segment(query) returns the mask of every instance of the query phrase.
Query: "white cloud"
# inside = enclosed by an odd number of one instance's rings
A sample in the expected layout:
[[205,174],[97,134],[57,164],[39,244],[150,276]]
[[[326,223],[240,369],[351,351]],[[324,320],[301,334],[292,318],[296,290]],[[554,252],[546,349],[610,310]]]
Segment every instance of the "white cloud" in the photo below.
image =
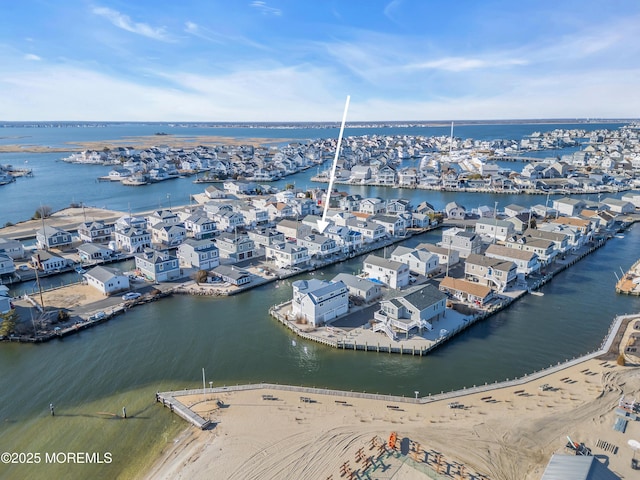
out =
[[529,62],[519,59],[511,59],[507,58],[503,59],[486,59],[458,57],[446,57],[435,60],[419,63],[406,65],[404,68],[408,70],[424,70],[428,69],[439,70],[443,70],[453,72],[459,72],[483,68],[493,68],[509,66],[518,66],[525,65]]
[[24,57],[25,60],[32,61],[40,61],[43,59],[39,56],[34,54],[25,54]]
[[266,2],[261,0],[255,0],[250,3],[251,7],[255,8],[260,11],[263,15],[280,16],[282,15],[282,10],[280,9],[268,6]]
[[174,40],[165,31],[164,27],[155,28],[145,23],[137,22],[133,22],[130,17],[115,10],[105,7],[94,7],[91,13],[104,17],[117,27],[127,31],[133,33],[157,40],[168,42]]

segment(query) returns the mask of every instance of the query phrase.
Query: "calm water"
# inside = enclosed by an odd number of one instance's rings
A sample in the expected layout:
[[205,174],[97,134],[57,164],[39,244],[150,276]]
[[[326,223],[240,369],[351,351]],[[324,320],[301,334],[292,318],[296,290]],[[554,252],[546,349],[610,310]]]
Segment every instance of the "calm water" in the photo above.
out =
[[[544,297],[528,296],[505,311],[471,328],[426,358],[356,352],[343,352],[298,339],[267,315],[268,306],[291,297],[290,282],[267,285],[238,296],[222,299],[178,296],[131,310],[126,314],[82,334],[41,345],[0,344],[0,451],[44,452],[111,452],[114,461],[108,465],[39,465],[12,467],[0,464],[0,478],[99,478],[130,477],[147,467],[162,446],[169,442],[186,425],[165,409],[153,404],[155,391],[200,386],[202,367],[214,385],[264,381],[410,395],[417,389],[421,395],[517,376],[597,348],[615,315],[640,310],[640,298],[615,295],[615,270],[626,269],[637,259],[640,248],[640,227],[632,228],[623,239],[614,238],[594,254],[563,273],[542,289]],[[356,259],[326,269],[324,279],[343,271],[358,271],[361,263]],[[474,196],[463,200],[491,204],[492,196]],[[432,241],[440,236],[435,232],[409,242]],[[116,419],[123,406],[127,407],[128,421]],[[49,417],[48,403],[56,404],[56,417]],[[438,194],[435,204],[449,198]],[[533,198],[517,196],[514,200]]]
[[[34,174],[33,178],[18,178],[16,182],[0,187],[0,225],[30,218],[40,205],[47,205],[57,210],[82,201],[85,205],[136,212],[173,205],[189,203],[190,195],[203,192],[206,185],[192,183],[193,178],[175,179],[142,187],[126,187],[117,182],[96,182],[96,178],[107,174],[112,166],[72,165],[58,160],[68,155],[60,153],[0,153],[0,164],[10,164],[22,168],[31,168]],[[254,137],[301,141],[320,138],[337,138],[338,128],[308,129],[276,129],[258,128],[184,127],[149,124],[110,124],[101,128],[66,127],[62,128],[0,128],[0,145],[12,144],[63,147],[70,141],[94,141],[119,139],[131,136],[152,135],[158,131],[179,135],[210,135],[234,137],[240,139]],[[455,128],[455,136],[462,138],[487,139],[518,139],[537,131],[543,132],[560,128],[582,128],[586,130],[619,128],[622,124],[534,124],[530,125],[462,125]],[[345,135],[450,135],[449,127],[375,128],[371,129],[357,128],[346,129]],[[380,189],[369,190],[359,187],[350,189],[357,193],[387,196],[402,196],[419,199],[427,199],[440,209],[453,198],[451,194],[432,195],[416,191]],[[274,183],[280,187],[292,182],[303,188],[315,185],[309,180],[318,170],[312,169]],[[576,150],[572,148],[558,151],[536,152],[537,157],[555,156]],[[521,170],[523,164],[502,162],[501,166]],[[534,198],[520,201],[524,203],[539,199]],[[500,196],[496,201],[502,202],[504,197]],[[477,206],[471,202],[469,209]]]

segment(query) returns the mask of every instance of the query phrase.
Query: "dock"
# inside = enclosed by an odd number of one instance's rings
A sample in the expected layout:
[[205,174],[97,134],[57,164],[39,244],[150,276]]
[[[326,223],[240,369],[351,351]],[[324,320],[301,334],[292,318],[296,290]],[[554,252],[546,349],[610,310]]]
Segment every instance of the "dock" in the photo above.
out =
[[202,430],[206,429],[211,425],[211,421],[203,418],[194,412],[189,408],[180,402],[176,397],[178,393],[181,395],[191,395],[200,393],[204,390],[187,390],[180,392],[170,392],[156,393],[156,402],[160,403],[185,420]]
[[630,295],[640,295],[640,259],[638,259],[616,284],[616,293]]

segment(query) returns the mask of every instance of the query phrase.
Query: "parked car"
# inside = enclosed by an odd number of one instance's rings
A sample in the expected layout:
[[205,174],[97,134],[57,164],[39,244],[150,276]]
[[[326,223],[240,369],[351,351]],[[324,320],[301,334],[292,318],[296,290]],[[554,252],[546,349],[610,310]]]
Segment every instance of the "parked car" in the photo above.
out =
[[129,292],[122,296],[122,299],[126,301],[131,300],[133,300],[138,298],[142,295],[140,293],[136,292]]
[[105,318],[106,316],[105,312],[104,311],[100,311],[91,316],[90,315],[89,320],[100,320]]

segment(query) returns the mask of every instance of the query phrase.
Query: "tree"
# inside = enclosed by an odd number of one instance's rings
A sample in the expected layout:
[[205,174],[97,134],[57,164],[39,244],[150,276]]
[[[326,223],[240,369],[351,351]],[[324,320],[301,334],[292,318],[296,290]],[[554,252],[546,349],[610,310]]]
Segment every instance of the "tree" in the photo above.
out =
[[200,285],[200,283],[206,283],[207,277],[208,279],[208,271],[204,270],[198,270],[193,274],[193,278],[197,285]]
[[535,217],[531,217],[531,219],[529,223],[529,227],[532,229],[536,229],[537,227],[537,222]]
[[47,218],[51,215],[52,211],[51,207],[47,205],[41,205],[41,206],[37,208],[34,214],[33,219],[36,219]]
[[18,317],[16,310],[13,309],[8,312],[0,315],[0,336],[8,336],[14,332],[17,323]]

